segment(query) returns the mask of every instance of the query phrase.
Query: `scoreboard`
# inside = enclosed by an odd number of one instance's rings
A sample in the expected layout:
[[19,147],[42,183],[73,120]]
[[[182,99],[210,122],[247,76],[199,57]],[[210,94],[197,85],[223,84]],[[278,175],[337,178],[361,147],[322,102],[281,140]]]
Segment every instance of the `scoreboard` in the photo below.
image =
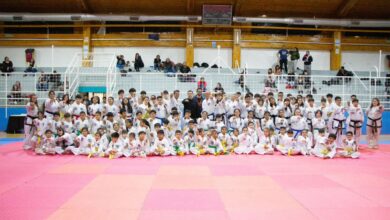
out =
[[206,25],[231,25],[232,21],[232,5],[203,5],[203,12],[202,23]]

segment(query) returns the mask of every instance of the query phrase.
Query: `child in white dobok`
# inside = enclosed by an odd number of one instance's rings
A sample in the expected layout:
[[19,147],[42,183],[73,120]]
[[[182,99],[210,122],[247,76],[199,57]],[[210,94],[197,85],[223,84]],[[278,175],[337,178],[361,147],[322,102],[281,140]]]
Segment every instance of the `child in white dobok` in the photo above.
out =
[[248,128],[246,127],[245,126],[242,130],[242,132],[238,137],[239,146],[235,148],[234,151],[237,154],[250,154],[253,150],[254,152],[254,144],[251,136],[248,131]]
[[358,99],[354,99],[353,101],[352,99],[352,106],[348,101],[348,113],[349,115],[347,119],[347,131],[351,131],[352,132],[357,145],[359,146],[360,145],[361,131],[364,119],[364,114],[362,109],[359,103]]
[[342,157],[347,157],[356,159],[359,158],[360,154],[358,151],[358,146],[351,131],[348,131],[346,135],[346,139],[343,140],[343,144],[342,149],[339,153]]
[[335,141],[337,137],[336,136],[335,134],[329,134],[328,138],[325,140],[321,138],[316,140],[318,141],[317,142],[313,150],[312,149],[312,154],[320,158],[327,159],[327,158],[332,159],[336,154],[337,145]]
[[258,154],[263,154],[261,155],[269,154],[273,154],[274,150],[275,143],[274,138],[273,138],[269,128],[264,128],[263,131],[263,133],[259,127],[258,131],[259,135],[259,143],[255,145],[254,151]]
[[374,98],[372,101],[371,105],[367,108],[366,112],[367,116],[367,135],[368,147],[371,148],[378,148],[378,144],[380,133],[381,135],[382,121],[382,115],[384,111],[384,107],[380,104],[380,102],[378,98]]
[[296,138],[294,138],[294,133],[292,130],[288,130],[287,133],[287,135],[282,137],[281,142],[276,146],[277,150],[283,154],[284,155],[297,155],[301,153],[301,149],[298,147]]

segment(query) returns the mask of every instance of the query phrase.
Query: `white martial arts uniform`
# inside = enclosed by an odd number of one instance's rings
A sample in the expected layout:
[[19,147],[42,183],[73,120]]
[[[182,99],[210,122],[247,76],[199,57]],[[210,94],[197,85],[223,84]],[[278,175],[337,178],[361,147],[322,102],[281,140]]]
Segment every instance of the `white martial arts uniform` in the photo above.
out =
[[219,154],[223,152],[223,148],[219,139],[218,138],[210,137],[208,140],[207,145],[206,152],[214,155]]
[[82,103],[77,104],[75,101],[70,107],[68,111],[68,113],[72,115],[75,119],[79,119],[80,115],[81,112],[85,112],[87,115],[87,110],[85,105]]
[[280,143],[276,146],[277,150],[283,154],[284,155],[296,155],[302,153],[301,149],[297,144],[297,140],[293,137],[294,136],[290,137],[287,135],[286,135],[281,138]]
[[81,134],[76,138],[77,146],[78,147],[69,147],[69,148],[74,155],[89,155],[89,154],[91,151],[91,147],[93,146],[95,139],[90,135],[85,136]]
[[379,137],[381,133],[382,123],[382,116],[384,109],[379,107],[380,106],[376,106],[371,108],[370,107],[366,110],[367,120],[367,139],[369,147],[373,148],[377,148],[378,146]]
[[47,154],[51,154],[51,155],[55,154],[55,139],[54,137],[46,138],[48,137],[43,137],[41,142],[37,148],[35,148],[35,153],[38,154],[43,155]]
[[35,103],[32,107],[30,101],[26,106],[27,113],[24,124],[24,131],[25,135],[24,140],[24,144],[23,148],[26,150],[31,149],[32,147],[31,139],[33,138],[35,130],[36,130],[34,123],[34,118],[35,120],[38,116],[38,106],[35,105]]
[[342,156],[345,157],[349,157],[355,159],[359,158],[360,154],[358,151],[358,147],[357,143],[354,139],[350,140],[347,139],[343,141],[343,149],[338,153]]
[[239,145],[234,149],[234,152],[237,154],[249,154],[254,151],[254,143],[250,135],[245,133],[243,133],[238,136],[238,141]]
[[346,119],[345,114],[346,110],[343,106],[339,106],[335,103],[331,106],[333,113],[330,119],[330,120],[332,123],[332,127],[330,131],[329,132],[333,134],[336,134],[337,138],[336,141],[336,145],[339,147],[341,147],[343,138],[343,130],[345,127],[346,122],[345,124]]
[[188,154],[189,152],[189,150],[188,152],[185,146],[185,143],[183,139],[179,139],[175,137],[173,137],[171,143],[172,141],[172,147],[175,152],[180,155],[181,154]]
[[164,137],[163,139],[156,138],[152,147],[151,145],[150,153],[152,153],[155,155],[163,156],[176,155],[176,150],[175,152],[170,142],[167,138]]
[[96,104],[92,104],[88,106],[88,113],[91,117],[95,117],[93,116],[98,112],[99,112],[103,113],[103,109],[104,110],[102,105],[97,103]]
[[53,114],[56,112],[59,112],[59,108],[60,108],[59,102],[56,100],[46,99],[44,104],[45,106],[45,114],[46,118],[50,119],[53,118]]
[[347,125],[347,131],[349,131],[353,132],[356,143],[358,146],[360,143],[361,133],[361,129],[363,124],[364,118],[364,114],[362,109],[360,105],[357,107],[355,107],[352,105],[348,107],[348,117],[346,121]]
[[202,111],[206,111],[208,115],[208,117],[211,121],[212,120],[214,119],[214,115],[215,107],[216,103],[214,98],[210,97],[209,99],[205,98],[202,102]]
[[105,150],[105,154],[109,156],[110,159],[117,158],[123,156],[123,151],[125,144],[122,140],[118,138],[118,139],[115,143],[112,141],[110,142],[106,151]]
[[307,125],[306,120],[304,117],[300,116],[292,116],[291,119],[291,130],[293,130],[294,134],[294,138],[297,138],[301,133],[303,129],[307,129]]
[[328,138],[319,136],[318,135],[315,147],[312,149],[311,153],[316,156],[322,158],[331,158],[335,157],[336,153],[337,145],[335,141],[330,145],[326,143]]
[[241,133],[241,131],[244,126],[244,120],[240,117],[232,116],[231,118],[230,116],[229,122],[230,126],[230,130],[238,129]]
[[57,137],[56,142],[56,146],[55,150],[57,154],[62,154],[66,152],[67,151],[71,151],[72,148],[74,148],[74,143],[73,138],[70,134],[66,133],[65,133],[61,136]]
[[302,137],[304,136],[300,135],[297,140],[297,145],[300,149],[302,154],[307,155],[309,155],[312,149],[313,143],[311,138],[307,136],[308,137]]

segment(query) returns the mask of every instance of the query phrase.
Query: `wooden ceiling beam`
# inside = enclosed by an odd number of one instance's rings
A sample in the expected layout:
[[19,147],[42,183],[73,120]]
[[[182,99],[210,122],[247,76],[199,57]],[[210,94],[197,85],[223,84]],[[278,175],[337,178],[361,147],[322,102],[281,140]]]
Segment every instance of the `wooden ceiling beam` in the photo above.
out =
[[348,14],[354,7],[357,3],[360,0],[343,0],[340,6],[337,10],[337,14],[339,17],[343,17],[348,15]]
[[234,8],[234,12],[233,16],[240,16],[241,14],[241,9],[243,2],[243,0],[235,0]]
[[194,14],[195,4],[195,0],[187,0],[187,13],[188,15],[192,15]]
[[88,1],[89,0],[80,0],[80,3],[82,7],[82,11],[86,13],[93,13],[93,11]]

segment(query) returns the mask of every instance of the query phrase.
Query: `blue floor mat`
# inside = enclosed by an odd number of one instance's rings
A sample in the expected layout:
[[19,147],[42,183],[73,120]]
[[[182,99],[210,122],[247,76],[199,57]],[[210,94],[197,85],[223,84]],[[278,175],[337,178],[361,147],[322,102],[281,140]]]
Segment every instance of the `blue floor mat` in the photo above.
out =
[[19,142],[23,141],[23,138],[0,138],[0,145],[3,145],[12,143]]

